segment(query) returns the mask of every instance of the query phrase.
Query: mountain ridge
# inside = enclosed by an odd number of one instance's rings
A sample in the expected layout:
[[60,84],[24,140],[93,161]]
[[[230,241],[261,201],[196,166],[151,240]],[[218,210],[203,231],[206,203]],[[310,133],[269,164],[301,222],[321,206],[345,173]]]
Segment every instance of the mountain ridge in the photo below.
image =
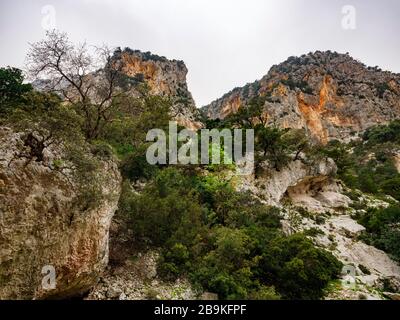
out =
[[265,97],[265,117],[269,118],[269,123],[283,127],[304,128],[313,136],[325,143],[332,139],[349,140],[355,135],[376,124],[384,124],[397,118],[400,113],[400,74],[384,71],[377,67],[369,67],[349,55],[330,51],[317,51],[297,57],[290,57],[280,64],[272,66],[266,75],[260,79],[241,87],[234,88],[220,98],[201,108],[202,114],[211,119],[223,119],[229,115],[236,112],[253,98],[258,96]]

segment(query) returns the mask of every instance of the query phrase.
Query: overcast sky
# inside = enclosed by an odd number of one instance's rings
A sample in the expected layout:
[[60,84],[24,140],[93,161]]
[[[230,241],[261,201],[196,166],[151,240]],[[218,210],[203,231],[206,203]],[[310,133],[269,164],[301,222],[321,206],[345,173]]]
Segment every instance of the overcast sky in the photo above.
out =
[[198,107],[207,104],[235,87],[251,82],[264,76],[271,66],[281,62],[291,55],[299,55],[317,50],[335,50],[343,53],[348,52],[354,57],[371,66],[377,65],[387,70],[400,72],[400,1],[395,0],[215,0],[35,0],[0,0],[0,67],[8,65],[22,67],[29,43],[42,39],[46,29],[54,25],[59,29],[67,32],[74,42],[86,40],[92,44],[107,44],[152,52],[173,59],[184,60],[189,70],[188,83]]

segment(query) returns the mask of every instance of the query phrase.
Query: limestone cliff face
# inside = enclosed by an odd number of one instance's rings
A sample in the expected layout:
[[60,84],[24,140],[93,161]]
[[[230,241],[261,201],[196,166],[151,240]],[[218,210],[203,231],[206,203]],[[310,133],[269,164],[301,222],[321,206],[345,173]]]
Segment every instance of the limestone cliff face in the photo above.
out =
[[[266,204],[280,207],[283,215],[282,223],[283,231],[287,234],[313,229],[318,231],[318,235],[311,238],[317,246],[331,252],[345,265],[353,267],[357,285],[353,287],[343,286],[328,295],[327,299],[341,299],[358,300],[360,293],[368,299],[374,300],[383,298],[379,291],[384,290],[384,283],[388,283],[395,289],[400,291],[400,265],[386,253],[363,242],[357,237],[366,229],[351,217],[357,211],[351,206],[352,200],[345,195],[345,186],[339,181],[333,178],[337,168],[332,159],[323,159],[315,161],[308,161],[304,159],[291,162],[279,172],[264,165],[257,179],[253,176],[243,176],[238,185],[238,190],[247,190],[251,192]],[[367,207],[385,207],[389,203],[360,194]],[[343,273],[343,278],[345,281],[347,275]],[[302,213],[305,208],[307,214]]]
[[[191,93],[188,88],[186,78],[188,70],[184,62],[177,60],[170,60],[164,57],[153,54],[149,52],[143,52],[126,48],[122,50],[118,47],[111,58],[117,70],[127,77],[120,77],[125,80],[118,79],[118,86],[123,88],[131,97],[139,97],[142,91],[138,89],[144,85],[149,89],[149,93],[153,95],[159,95],[171,99],[172,103],[171,117],[181,125],[192,130],[197,130],[203,126],[200,120],[200,113],[196,106]],[[106,76],[103,69],[100,69],[95,72],[88,74],[86,81],[96,88],[107,88],[108,84],[104,81]],[[55,89],[60,92],[64,91],[68,92],[69,98],[75,99],[77,95],[76,90],[65,79],[55,85]],[[39,80],[35,80],[32,84],[36,90],[43,91],[53,91],[51,81],[44,79]],[[96,103],[100,103],[103,98],[98,96],[96,91],[89,92],[90,96]]]
[[236,88],[219,99],[204,107],[203,112],[212,119],[218,118],[222,119],[241,108],[246,106],[250,99],[257,96],[265,96],[265,114],[270,123],[274,123],[282,127],[306,128],[310,135],[325,143],[332,139],[349,140],[372,125],[383,124],[400,117],[400,75],[382,71],[376,67],[367,67],[346,54],[333,53],[334,52],[317,52],[299,57],[292,57],[283,63],[272,67],[266,76],[260,80],[240,88]]
[[342,188],[339,182],[333,178],[337,170],[337,166],[332,159],[327,158],[311,162],[312,161],[299,160],[290,162],[286,167],[279,171],[277,171],[264,164],[260,173],[256,179],[253,175],[245,177],[241,182],[240,189],[249,190],[267,204],[274,206],[281,206],[287,199],[293,204],[304,208],[314,213],[335,212],[335,208],[340,208],[347,207],[351,200],[342,194]]
[[[0,127],[0,280],[0,299],[38,299],[50,297],[61,298],[82,294],[93,286],[108,262],[108,236],[111,219],[117,206],[120,189],[120,177],[117,166],[111,161],[103,161],[97,173],[99,179],[104,179],[108,182],[103,184],[103,199],[89,209],[83,209],[76,200],[78,195],[73,187],[76,183],[67,171],[61,172],[55,169],[54,162],[62,156],[62,150],[54,145],[45,149],[43,161],[32,161],[28,164],[27,159],[19,156],[25,151],[24,133],[17,133],[8,128]],[[54,289],[42,286],[42,281],[48,270],[45,266],[51,266],[55,268],[56,281]]]
[[187,85],[186,78],[188,71],[184,61],[172,60],[146,52],[126,48],[123,50],[116,50],[113,59],[119,66],[123,73],[139,82],[147,83],[151,94],[165,96],[171,98],[173,102],[172,116],[182,125],[191,129],[197,129],[201,127],[201,123],[197,120],[199,113]]

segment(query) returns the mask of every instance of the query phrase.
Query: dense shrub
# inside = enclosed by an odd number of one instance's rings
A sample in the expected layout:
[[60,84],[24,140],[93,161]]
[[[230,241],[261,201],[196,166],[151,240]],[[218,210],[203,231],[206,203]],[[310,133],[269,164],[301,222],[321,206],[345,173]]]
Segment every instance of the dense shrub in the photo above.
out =
[[32,85],[24,83],[24,77],[22,71],[16,68],[6,67],[8,68],[0,68],[0,114],[3,113],[19,104],[26,102],[25,94],[32,90]]
[[[277,237],[271,243],[269,248],[263,253],[260,265],[260,276],[268,282],[272,280],[283,297],[290,299],[317,299],[322,297],[322,291],[331,279],[335,277],[340,273],[342,265],[332,254],[321,249],[315,248],[311,241],[301,234],[296,234],[288,237]],[[281,282],[279,279],[285,279]]]
[[390,86],[386,83],[380,83],[376,85],[375,85],[377,92],[378,96],[381,98],[383,98],[386,91],[390,91],[392,90]]
[[394,205],[384,209],[369,209],[366,214],[359,217],[359,222],[366,227],[366,233],[363,235],[363,239],[369,243],[391,254],[395,259],[400,260],[400,205]]
[[379,195],[386,194],[400,201],[400,176],[394,164],[393,157],[393,151],[400,147],[400,121],[394,121],[386,126],[379,126],[368,129],[364,134],[361,141],[356,141],[349,144],[345,144],[338,141],[332,141],[325,146],[314,146],[310,152],[311,156],[320,156],[332,158],[335,162],[338,168],[337,172],[338,176],[348,187],[361,190],[366,193]]
[[299,89],[303,92],[309,94],[313,94],[313,90],[312,89],[306,81],[295,81],[293,78],[289,77],[288,79],[284,80],[282,80],[282,83],[287,86],[292,90]]
[[199,229],[200,220],[202,211],[197,199],[197,195],[190,187],[191,181],[177,170],[169,168],[160,172],[156,177],[145,189],[140,195],[133,195],[125,200],[124,207],[130,214],[130,218],[132,222],[132,227],[138,240],[148,241],[155,246],[159,246],[163,245],[169,241],[177,240],[186,244],[190,244],[192,240],[196,238],[196,233]]
[[370,144],[374,144],[390,142],[400,142],[400,120],[396,120],[387,125],[377,126],[367,129],[363,136],[363,140]]
[[222,299],[276,299],[281,297],[301,299],[320,298],[326,285],[337,276],[340,264],[334,257],[323,250],[315,248],[311,241],[302,235],[287,237],[282,234],[280,222],[281,217],[279,209],[265,206],[249,194],[236,192],[230,182],[210,172],[204,175],[182,173],[178,168],[167,168],[160,171],[139,195],[129,192],[122,197],[120,209],[130,217],[135,239],[151,246],[161,247],[161,255],[158,265],[158,272],[167,279],[174,279],[182,275],[188,276],[195,286],[218,294]]

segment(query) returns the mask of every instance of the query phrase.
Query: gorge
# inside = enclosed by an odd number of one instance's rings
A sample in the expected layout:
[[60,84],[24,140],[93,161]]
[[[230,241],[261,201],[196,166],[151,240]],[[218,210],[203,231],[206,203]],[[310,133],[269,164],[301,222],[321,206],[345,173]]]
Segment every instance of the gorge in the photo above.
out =
[[[394,242],[398,239],[398,173],[394,161],[396,152],[400,152],[398,120],[400,116],[400,75],[363,65],[346,54],[319,51],[298,57],[292,57],[271,69],[262,79],[233,90],[205,107],[197,109],[186,82],[187,68],[183,62],[135,50],[117,48],[105,69],[87,75],[88,83],[102,86],[108,68],[117,68],[119,77],[118,90],[123,93],[110,102],[111,112],[103,114],[104,125],[96,137],[85,138],[82,124],[93,111],[92,104],[74,101],[73,87],[67,84],[57,91],[45,89],[46,80],[33,82],[35,88],[16,100],[2,101],[0,126],[0,299],[54,299],[78,297],[89,299],[193,299],[203,297],[232,299],[398,299],[400,284],[399,252]],[[256,130],[257,171],[240,177],[228,166],[201,165],[188,167],[153,166],[146,162],[146,133],[153,128],[167,129],[171,119],[194,133],[201,129],[238,129],[244,122]],[[55,266],[57,287],[49,291],[42,289],[42,268],[45,264]],[[338,285],[343,265],[353,267],[358,288],[354,290]],[[97,92],[90,99],[97,100],[103,92]]]

